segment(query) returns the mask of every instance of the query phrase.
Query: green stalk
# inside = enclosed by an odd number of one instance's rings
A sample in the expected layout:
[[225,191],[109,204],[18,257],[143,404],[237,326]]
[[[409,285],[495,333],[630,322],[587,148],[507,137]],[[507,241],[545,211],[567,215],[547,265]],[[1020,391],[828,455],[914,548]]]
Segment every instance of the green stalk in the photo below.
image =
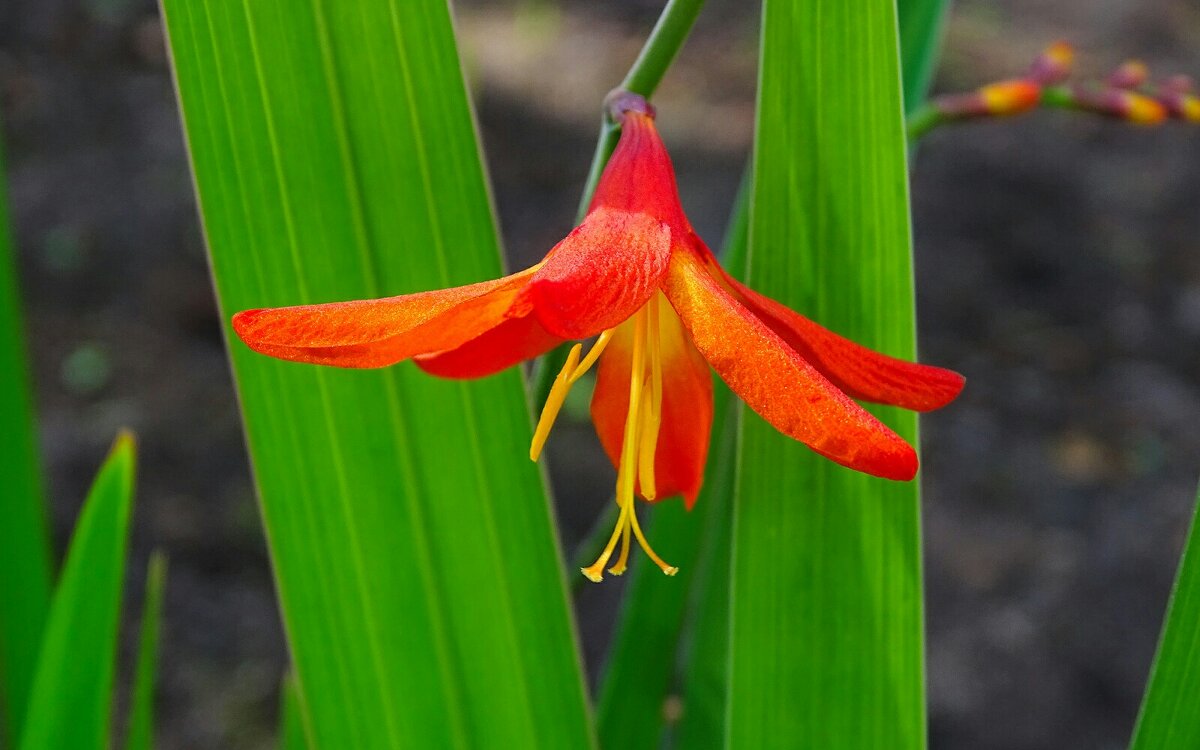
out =
[[927,103],[921,105],[908,116],[906,128],[907,137],[910,142],[916,141],[931,130],[945,122],[943,115],[933,106]]
[[[641,51],[619,87],[650,99],[687,37],[703,5],[705,0],[669,0]],[[599,139],[579,208],[578,218],[582,220],[604,168],[616,144],[618,129],[605,112],[602,118]]]

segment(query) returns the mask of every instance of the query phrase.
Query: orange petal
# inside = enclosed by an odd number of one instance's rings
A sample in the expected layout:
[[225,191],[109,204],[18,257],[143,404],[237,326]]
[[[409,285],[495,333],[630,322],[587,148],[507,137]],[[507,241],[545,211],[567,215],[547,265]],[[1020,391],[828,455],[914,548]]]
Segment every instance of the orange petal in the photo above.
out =
[[536,267],[503,278],[460,287],[379,299],[243,311],[233,317],[233,327],[238,336],[253,350],[286,360],[354,368],[370,368],[388,366],[417,355],[454,349],[501,324],[524,286],[536,271]]
[[646,213],[682,232],[689,227],[680,202],[674,170],[668,153],[649,114],[629,111],[622,114],[620,139],[597,185],[588,213],[601,208],[632,213]]
[[753,290],[729,276],[713,259],[708,259],[708,270],[726,285],[735,297],[836,386],[852,398],[868,401],[895,405],[918,411],[929,411],[944,406],[958,396],[966,382],[962,375],[950,370],[909,362],[881,354],[832,332],[780,303]]
[[413,360],[423,370],[434,375],[450,378],[477,378],[493,374],[523,361],[541,355],[564,341],[548,333],[533,314],[521,317],[511,318],[476,338],[452,350],[436,354],[418,356]]
[[[692,507],[701,488],[709,444],[713,411],[712,378],[707,364],[687,338],[681,323],[670,307],[664,304],[660,308],[659,325],[663,366],[663,391],[662,420],[655,451],[655,480],[658,500],[682,493],[688,508]],[[618,328],[601,357],[591,405],[592,418],[603,447],[615,466],[619,464],[629,403],[633,334],[632,320]]]
[[706,270],[703,258],[692,252],[675,252],[663,289],[688,330],[694,344],[723,379],[743,401],[779,431],[806,444],[815,451],[849,468],[890,479],[907,480],[915,476],[918,464],[916,453],[906,442],[840,391],[746,308],[739,304]]
[[647,214],[601,208],[590,212],[586,220],[555,247],[531,280],[527,294],[542,323],[548,331],[564,339],[584,339],[619,324],[640,309],[657,289],[669,263],[672,232],[667,225]]

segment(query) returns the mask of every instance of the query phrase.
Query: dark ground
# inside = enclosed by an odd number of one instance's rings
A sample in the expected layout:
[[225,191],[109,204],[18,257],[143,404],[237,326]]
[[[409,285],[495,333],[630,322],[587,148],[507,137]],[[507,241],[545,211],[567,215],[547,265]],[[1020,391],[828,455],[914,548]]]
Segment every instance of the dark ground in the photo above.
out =
[[[966,373],[970,386],[957,404],[924,420],[931,738],[936,748],[1118,748],[1128,740],[1200,473],[1200,130],[1177,125],[1147,131],[1054,111],[1021,119],[936,132],[922,145],[913,186],[922,357]],[[0,5],[0,80],[12,195],[56,538],[65,541],[92,473],[118,426],[129,424],[141,435],[141,475],[135,546],[139,569],[153,545],[171,554],[160,724],[162,748],[269,746],[285,653],[210,289],[156,11],[147,0],[8,0]],[[630,62],[658,7],[648,0],[594,4],[573,0],[559,5],[461,3],[460,21],[506,240],[516,261],[535,259],[568,228],[591,151],[596,103]],[[1062,36],[1077,42],[1083,69],[1099,74],[1128,56],[1144,56],[1156,71],[1200,73],[1200,9],[1193,0],[962,1],[956,7],[939,89],[959,88],[1019,72],[1044,43]],[[690,213],[704,236],[718,239],[753,127],[755,17],[734,0],[714,0],[657,100]],[[568,547],[582,533],[611,476],[585,425],[553,456]],[[612,607],[620,588],[608,585],[579,604],[587,615]],[[584,629],[589,658],[598,660],[606,634]]]

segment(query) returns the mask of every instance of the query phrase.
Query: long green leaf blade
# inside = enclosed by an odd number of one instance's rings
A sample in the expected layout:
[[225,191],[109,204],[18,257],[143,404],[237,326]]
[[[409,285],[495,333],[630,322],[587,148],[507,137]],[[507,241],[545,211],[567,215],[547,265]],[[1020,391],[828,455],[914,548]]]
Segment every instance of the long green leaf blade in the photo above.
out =
[[162,617],[162,609],[167,570],[167,559],[161,552],[154,552],[151,557],[148,567],[137,656],[134,673],[127,737],[125,745],[126,750],[151,750],[154,746],[154,700]]
[[40,652],[27,715],[19,747],[23,750],[100,750],[108,747],[116,654],[135,466],[135,449],[132,435],[121,434],[96,478],[77,523],[51,607]]
[[[313,747],[586,747],[592,743],[553,523],[538,471],[525,455],[532,428],[519,374],[513,371],[475,383],[438,381],[405,364],[382,371],[339,371],[274,361],[252,353],[233,338],[230,348],[299,691],[310,716]],[[244,308],[383,296],[484,280],[502,273],[489,201],[445,0],[361,3],[263,1],[243,4],[166,0],[164,6],[181,103],[220,304],[225,314]]]
[[1200,746],[1200,714],[1195,700],[1200,693],[1200,511],[1193,518],[1168,608],[1158,648],[1131,743],[1132,750],[1165,750]]
[[923,103],[934,75],[944,32],[945,23],[949,12],[950,0],[898,0],[897,6],[898,12],[904,98],[906,112],[912,112]]
[[[751,412],[744,414],[734,529],[728,747],[917,748],[925,738],[918,490],[916,483],[894,483],[849,471],[784,438]],[[905,144],[894,2],[886,0],[847,3],[837,0],[765,0],[750,243],[750,284],[838,332],[892,355],[911,358],[915,351]],[[907,439],[916,439],[915,418],[893,408],[874,411]]]
[[305,735],[303,714],[295,681],[289,674],[282,682],[279,728],[279,739],[278,746],[279,750],[308,750],[309,746]]
[[22,325],[14,249],[11,240],[4,175],[4,154],[0,143],[0,428],[5,436],[0,456],[0,475],[4,484],[0,495],[0,583],[0,745],[6,739],[19,737],[35,669],[35,661],[50,601],[52,578],[50,545],[42,497],[38,457]]

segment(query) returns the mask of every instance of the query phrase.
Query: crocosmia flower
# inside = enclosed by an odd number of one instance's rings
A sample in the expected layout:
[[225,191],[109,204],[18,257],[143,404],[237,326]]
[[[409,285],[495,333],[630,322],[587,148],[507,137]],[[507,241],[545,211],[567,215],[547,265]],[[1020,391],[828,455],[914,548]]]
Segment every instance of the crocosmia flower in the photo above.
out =
[[584,356],[582,343],[575,343],[549,395],[533,437],[530,456],[537,461],[568,390],[593,366],[599,366],[590,410],[602,444],[616,468],[619,515],[610,540],[597,561],[581,572],[596,582],[621,543],[611,574],[625,572],[632,536],[665,574],[678,571],[654,553],[640,528],[633,503],[638,495],[649,502],[680,494],[690,509],[701,488],[713,413],[710,366],[743,401],[777,429],[842,466],[893,480],[912,480],[919,466],[914,448],[857,404],[855,398],[923,411],[944,406],[960,392],[964,379],[955,373],[882,355],[844,338],[743,285],[724,272],[682,212],[671,162],[654,125],[654,109],[639,96],[621,93],[610,99],[610,113],[621,126],[620,141],[600,180],[585,219],[533,267],[499,279],[454,288],[379,299],[239,312],[232,320],[237,335],[253,350],[285,360],[353,368],[381,367],[411,359],[426,372],[451,379],[486,376],[543,353],[565,341],[596,339]]

